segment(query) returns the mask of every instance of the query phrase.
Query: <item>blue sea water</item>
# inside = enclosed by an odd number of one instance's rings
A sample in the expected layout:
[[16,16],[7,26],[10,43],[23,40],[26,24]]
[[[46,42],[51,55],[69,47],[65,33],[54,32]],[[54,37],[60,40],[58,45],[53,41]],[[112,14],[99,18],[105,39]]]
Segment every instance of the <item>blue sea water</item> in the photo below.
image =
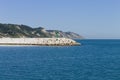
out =
[[82,45],[80,46],[73,46],[67,47],[69,46],[61,47],[49,47],[29,46],[20,46],[22,47],[16,46],[6,46],[0,47],[0,80],[120,80],[120,40],[77,40],[77,41],[82,43]]

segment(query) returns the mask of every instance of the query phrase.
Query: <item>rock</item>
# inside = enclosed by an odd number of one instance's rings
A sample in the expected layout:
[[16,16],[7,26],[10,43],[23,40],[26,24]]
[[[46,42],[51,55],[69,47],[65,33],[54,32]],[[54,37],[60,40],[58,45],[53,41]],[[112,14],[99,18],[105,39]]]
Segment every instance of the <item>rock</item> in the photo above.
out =
[[78,43],[75,41],[71,39],[65,38],[0,38],[0,45],[33,45],[46,46],[73,46],[80,45],[80,43]]

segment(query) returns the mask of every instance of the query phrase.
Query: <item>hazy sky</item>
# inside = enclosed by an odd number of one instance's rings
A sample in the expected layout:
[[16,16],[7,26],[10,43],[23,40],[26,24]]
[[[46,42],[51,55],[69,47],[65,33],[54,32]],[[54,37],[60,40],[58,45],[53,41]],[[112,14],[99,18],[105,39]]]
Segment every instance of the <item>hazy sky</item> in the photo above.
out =
[[66,31],[72,31],[78,33],[83,36],[87,38],[119,38],[120,40],[120,0],[0,0],[0,23],[8,23],[23,24],[28,25],[32,27],[37,27],[41,26],[46,28],[47,29],[56,29]]

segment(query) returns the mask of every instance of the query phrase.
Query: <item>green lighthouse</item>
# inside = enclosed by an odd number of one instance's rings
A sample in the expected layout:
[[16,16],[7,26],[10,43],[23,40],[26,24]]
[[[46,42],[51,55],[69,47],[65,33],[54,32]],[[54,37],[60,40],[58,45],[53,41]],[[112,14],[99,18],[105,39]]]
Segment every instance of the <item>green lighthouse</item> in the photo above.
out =
[[59,32],[57,31],[55,31],[56,35],[56,38],[60,37],[59,36]]

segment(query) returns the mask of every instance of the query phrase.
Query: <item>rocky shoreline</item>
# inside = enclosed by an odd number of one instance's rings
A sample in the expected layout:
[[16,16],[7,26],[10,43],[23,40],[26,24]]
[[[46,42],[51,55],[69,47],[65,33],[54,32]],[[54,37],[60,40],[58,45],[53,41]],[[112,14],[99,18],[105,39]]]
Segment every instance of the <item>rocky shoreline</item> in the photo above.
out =
[[45,46],[77,46],[81,44],[79,43],[78,43],[75,41],[71,39],[67,38],[0,38],[0,45],[32,45]]

